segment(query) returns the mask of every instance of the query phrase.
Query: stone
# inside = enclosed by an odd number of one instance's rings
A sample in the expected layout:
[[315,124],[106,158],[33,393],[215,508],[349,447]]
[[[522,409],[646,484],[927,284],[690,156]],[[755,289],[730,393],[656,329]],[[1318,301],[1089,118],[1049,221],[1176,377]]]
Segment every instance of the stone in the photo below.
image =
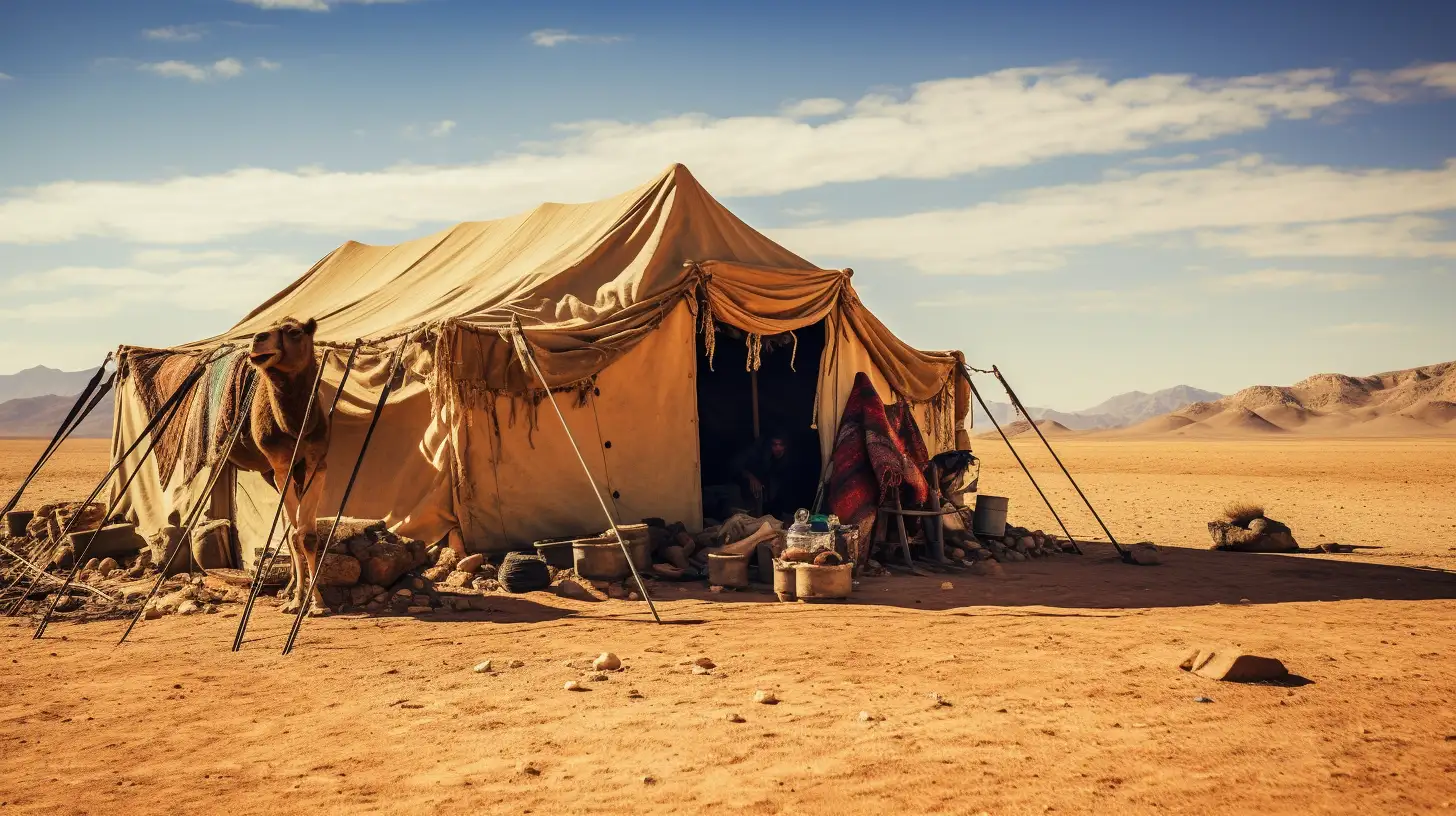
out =
[[74,552],[85,552],[89,557],[104,558],[109,557],[120,558],[135,555],[138,551],[147,547],[147,541],[137,533],[134,524],[112,524],[97,529],[70,533],[65,543],[71,547]]
[[728,713],[725,718],[729,723],[742,723],[746,722],[745,718],[737,713]]
[[609,598],[613,600],[626,600],[628,593],[626,589],[620,584],[614,583],[608,585],[606,591]]
[[143,619],[148,620],[154,620],[160,618],[165,614],[163,610],[156,606],[148,606],[144,611]]
[[574,680],[572,681],[567,681],[562,688],[567,691],[586,691],[585,687],[579,682]]
[[858,720],[862,722],[871,722],[880,721],[884,720],[883,716],[873,714],[868,711],[861,711],[858,715]]
[[711,670],[705,667],[701,666],[694,666],[691,672],[695,675],[707,675],[711,673]]
[[941,583],[940,588],[942,591],[946,591],[953,590],[954,586],[952,582],[947,581]]
[[946,699],[939,693],[931,692],[929,696],[932,702],[932,707],[949,707],[953,705],[950,701]]
[[458,554],[451,547],[441,547],[437,552],[434,563],[434,567],[442,567],[446,569],[447,573],[454,570],[459,560]]
[[168,525],[161,528],[146,541],[151,552],[152,563],[161,566],[165,565],[166,573],[169,577],[190,571],[192,567],[192,556],[190,546],[183,546],[183,529],[175,525]]
[[195,600],[185,600],[178,605],[176,611],[178,615],[188,615],[195,614],[201,611],[201,607]]
[[111,557],[106,557],[101,560],[95,569],[104,577],[109,576],[111,573],[119,570],[120,566],[116,559]]
[[1132,563],[1139,565],[1160,565],[1160,552],[1156,545],[1149,542],[1142,542],[1128,546],[1128,552]]
[[349,596],[349,603],[353,606],[364,606],[374,600],[383,601],[387,596],[383,588],[365,583],[361,583],[348,588]]
[[457,570],[452,572],[445,578],[444,583],[447,586],[464,588],[469,585],[473,578],[472,574]]
[[508,664],[508,668],[516,669],[521,668],[525,666],[524,662],[518,659],[513,659]]
[[411,598],[412,605],[419,606],[432,606],[432,602],[430,596],[426,594],[416,593]]
[[462,572],[473,574],[477,572],[484,562],[484,554],[476,553],[467,556],[458,560],[455,566],[455,569]]
[[472,669],[474,673],[490,673],[492,670],[492,663],[489,659],[475,665]]
[[380,531],[372,537],[351,538],[347,549],[361,564],[360,581],[381,586],[391,586],[408,573],[425,563],[426,555],[422,542],[399,538],[384,530],[381,523]]
[[82,567],[83,570],[94,572],[99,568],[100,560],[101,559],[93,557],[88,560]]
[[432,606],[427,605],[414,605],[406,608],[405,613],[415,615],[426,614],[430,614],[434,611]]
[[724,587],[720,585],[712,585],[708,588],[711,593],[720,593],[724,591]]
[[614,653],[608,652],[603,652],[600,656],[595,659],[592,664],[592,668],[597,671],[616,671],[620,669],[622,665],[621,661]]
[[594,682],[605,682],[609,680],[609,675],[602,673],[596,673],[588,677],[588,680]]
[[1236,649],[1219,649],[1215,650],[1200,650],[1190,653],[1180,664],[1181,669],[1209,679],[1228,682],[1263,682],[1284,680],[1289,677],[1288,669],[1278,659],[1248,654]]
[[1004,577],[1004,570],[998,562],[990,559],[975,561],[971,567],[971,571],[975,574],[985,576]]
[[649,786],[657,784],[657,779],[652,776],[648,775],[641,778],[642,783]]
[[1210,698],[1205,696],[1201,696],[1194,698],[1194,702],[1199,703],[1211,703],[1215,702]]
[[701,657],[694,660],[694,665],[707,669],[712,669],[716,667],[716,664],[709,658],[705,657]]
[[358,583],[362,573],[361,562],[353,556],[340,553],[330,552],[323,559],[320,564],[317,582],[319,586],[347,587]]
[[433,582],[439,582],[444,580],[452,571],[449,567],[435,566],[421,571],[421,576],[426,579]]
[[643,699],[644,697],[640,691],[636,689],[629,689],[626,696],[630,699]]
[[524,762],[518,765],[518,772],[524,775],[534,776],[538,776],[542,773],[534,763]]
[[771,691],[761,690],[757,690],[754,695],[754,702],[766,705],[775,705],[780,702],[775,693]]

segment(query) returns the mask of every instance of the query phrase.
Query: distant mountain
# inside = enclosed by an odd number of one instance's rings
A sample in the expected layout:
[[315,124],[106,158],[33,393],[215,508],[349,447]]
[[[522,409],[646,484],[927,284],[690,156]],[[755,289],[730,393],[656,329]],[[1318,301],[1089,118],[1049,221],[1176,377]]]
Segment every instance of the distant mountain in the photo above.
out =
[[[8,400],[0,404],[0,437],[26,437],[51,438],[76,402],[75,394],[68,396],[47,395]],[[106,438],[111,436],[114,408],[112,395],[108,394],[71,436],[78,438]]]
[[[64,419],[94,373],[94,369],[72,372],[66,372],[42,366],[38,366],[10,375],[0,375],[0,437],[51,437]],[[112,397],[108,395],[72,435],[78,437],[105,438],[111,435],[113,410]]]
[[94,373],[95,369],[71,372],[62,371],[42,366],[37,366],[9,375],[0,375],[0,403],[10,400],[48,395],[57,395],[62,396],[79,394]]
[[1320,435],[1389,435],[1414,436],[1456,434],[1456,361],[1359,377],[1337,374],[1316,374],[1288,387],[1257,385],[1216,400],[1197,402],[1116,433],[1123,435],[1158,434],[1195,435],[1260,435],[1294,433]]
[[[1070,430],[1097,430],[1127,427],[1198,402],[1218,399],[1223,395],[1183,385],[1150,393],[1135,391],[1115,396],[1094,407],[1082,411],[1066,412],[1040,406],[1028,406],[1027,410],[1039,424],[1044,420],[1056,422]],[[1011,404],[987,400],[988,405],[997,422],[1003,425],[1025,419],[1017,416]],[[994,432],[986,415],[976,404],[973,421],[976,428]]]

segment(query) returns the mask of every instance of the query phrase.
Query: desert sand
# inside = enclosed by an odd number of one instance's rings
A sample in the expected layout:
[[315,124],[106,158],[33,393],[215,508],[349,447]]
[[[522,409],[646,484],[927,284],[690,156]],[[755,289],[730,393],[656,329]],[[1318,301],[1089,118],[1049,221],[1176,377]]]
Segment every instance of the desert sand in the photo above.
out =
[[[36,643],[25,619],[0,619],[0,807],[15,813],[167,812],[576,813],[1416,813],[1456,808],[1456,575],[1456,439],[1067,439],[1053,440],[1119,539],[1164,544],[1161,567],[1124,566],[1105,544],[1086,544],[1086,554],[1005,565],[1004,577],[865,578],[849,604],[777,604],[767,592],[709,593],[700,584],[658,586],[661,627],[641,603],[571,601],[543,593],[495,597],[489,612],[413,617],[338,616],[308,621],[295,654],[279,656],[288,619],[262,607],[242,653],[229,653],[235,612],[148,621],[119,649],[120,621],[55,625]],[[1203,525],[1230,499],[1260,500],[1307,545],[1323,540],[1371,546],[1348,556],[1210,553]],[[1280,658],[1302,680],[1287,686],[1222,684],[1177,670],[1186,651],[1227,644]],[[1010,496],[1012,522],[1055,529],[1000,440],[977,440],[983,492]],[[71,446],[26,504],[82,492],[105,465],[104,443]],[[1032,434],[1014,440],[1076,534],[1097,530]],[[0,442],[0,490],[8,494],[41,443]],[[589,660],[604,649],[622,656],[627,669],[592,681]],[[754,703],[755,690],[776,691],[779,705]],[[707,676],[691,673],[700,656],[717,664]]]

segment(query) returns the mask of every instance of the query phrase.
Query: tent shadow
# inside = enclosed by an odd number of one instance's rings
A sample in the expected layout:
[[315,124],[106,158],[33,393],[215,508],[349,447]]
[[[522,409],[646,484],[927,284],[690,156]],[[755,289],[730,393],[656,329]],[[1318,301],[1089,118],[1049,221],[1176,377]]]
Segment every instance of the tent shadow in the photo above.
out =
[[[1035,607],[1090,610],[1245,605],[1352,600],[1456,600],[1456,572],[1431,568],[1377,564],[1343,559],[1339,555],[1238,553],[1163,546],[1161,565],[1142,567],[1124,564],[1109,544],[1083,543],[1084,556],[1060,556],[1004,565],[1002,577],[981,576],[969,573],[861,578],[852,598],[837,603],[850,606],[872,605],[940,611],[971,606]],[[761,586],[746,590],[711,593],[697,583],[687,593],[668,596],[720,603],[777,603],[774,594]]]

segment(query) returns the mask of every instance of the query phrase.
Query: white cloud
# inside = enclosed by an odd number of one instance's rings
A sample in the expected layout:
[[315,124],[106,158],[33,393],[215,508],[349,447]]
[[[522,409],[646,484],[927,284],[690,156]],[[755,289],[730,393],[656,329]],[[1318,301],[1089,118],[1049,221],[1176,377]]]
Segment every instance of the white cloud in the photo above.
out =
[[1132,159],[1127,164],[1141,166],[1168,166],[1192,164],[1198,162],[1201,157],[1194,153],[1183,153],[1178,155],[1168,156],[1151,156]]
[[169,42],[194,42],[200,40],[207,33],[207,26],[203,24],[184,24],[142,30],[142,35],[145,39]]
[[274,71],[278,70],[282,67],[280,63],[263,58],[259,58],[255,60],[255,66],[261,70]]
[[796,218],[807,218],[817,216],[823,214],[824,208],[820,203],[811,203],[801,207],[790,207],[783,210],[783,214]]
[[[1331,70],[1300,71],[1222,79],[1161,75],[1114,81],[1066,67],[1000,71],[976,77],[923,82],[902,98],[880,93],[866,95],[836,117],[813,124],[778,115],[719,118],[693,113],[646,122],[588,121],[558,127],[559,137],[485,163],[455,166],[414,166],[356,173],[299,174],[261,168],[148,182],[61,182],[15,191],[0,201],[0,243],[60,242],[83,236],[112,236],[147,242],[203,242],[275,227],[324,232],[413,228],[419,225],[510,214],[545,200],[583,200],[619,193],[675,162],[687,163],[710,190],[721,196],[769,195],[827,185],[885,179],[941,179],[1077,155],[1121,153],[1256,130],[1277,118],[1304,118],[1352,99]],[[938,254],[951,264],[1013,252],[1034,252],[1034,258],[1011,258],[1010,266],[1048,265],[1048,250],[1186,229],[1255,226],[1265,222],[1240,217],[1222,197],[1182,207],[1224,213],[1217,217],[1185,218],[1181,226],[1157,212],[1164,200],[1140,208],[1132,228],[1112,214],[1140,207],[1138,198],[1179,199],[1235,182],[1246,188],[1223,192],[1241,202],[1257,192],[1288,204],[1278,185],[1291,179],[1316,199],[1327,192],[1348,205],[1340,185],[1365,178],[1329,168],[1221,167],[1148,174],[1091,187],[1053,188],[982,208],[861,223],[868,231],[841,246],[869,250],[869,257],[916,257],[933,262]],[[843,224],[793,231],[816,251],[835,255]],[[953,234],[965,218],[972,223],[1006,222],[1004,232],[987,235],[984,250]],[[1022,215],[1054,222],[1084,220],[1086,229],[1061,236]],[[1387,200],[1376,216],[1438,209],[1418,202],[1402,208]],[[907,227],[937,234],[920,249],[900,231]],[[1078,204],[1088,195],[1121,196],[1118,200],[1094,202],[1105,214]],[[1329,216],[1286,218],[1273,213],[1272,223],[1331,220]],[[1319,209],[1320,201],[1300,201],[1300,209]],[[1435,174],[1450,189],[1451,171]],[[1254,200],[1254,212],[1272,210]]]
[[244,66],[239,60],[232,58],[226,58],[217,61],[211,67],[211,72],[222,78],[227,79],[234,78],[242,74],[244,70]]
[[414,2],[418,0],[235,0],[233,1],[266,10],[297,10],[317,12],[328,12],[332,7],[349,3],[364,5],[387,4],[400,4]]
[[1351,76],[1353,93],[1360,98],[1375,102],[1384,103],[1403,101],[1423,95],[1456,95],[1456,63],[1449,62],[1418,65],[1393,71],[1356,71]]
[[94,266],[67,266],[16,275],[0,283],[0,292],[8,306],[0,315],[26,321],[74,320],[81,317],[100,317],[146,306],[172,307],[189,310],[235,313],[255,306],[308,268],[309,264],[294,257],[272,254],[244,258],[218,251],[166,255],[151,250],[134,255],[132,265],[116,267]]
[[13,80],[13,76],[6,73],[0,72],[0,82],[6,81]]
[[575,43],[590,44],[608,44],[624,41],[624,37],[613,35],[589,35],[573,33],[563,29],[541,29],[532,32],[528,35],[531,42],[535,45],[548,48],[563,44]]
[[812,98],[797,101],[784,106],[782,110],[783,115],[792,119],[813,118],[837,115],[847,109],[847,104],[841,100],[832,98]]
[[137,66],[138,70],[149,72],[162,77],[186,79],[193,82],[204,82],[216,79],[231,79],[241,75],[245,70],[243,63],[235,58],[223,58],[209,65],[197,64],[179,60],[170,60],[154,63],[142,63]]
[[450,135],[455,128],[457,123],[455,121],[446,119],[438,122],[433,125],[430,130],[430,136],[438,138],[442,138]]
[[1322,227],[1336,235],[1342,223],[1362,236],[1344,246],[1372,256],[1425,256],[1417,230],[1367,229],[1366,221],[1456,209],[1456,159],[1436,170],[1348,170],[1268,164],[1253,156],[1205,168],[1156,171],[1117,180],[1040,188],[974,207],[773,230],[769,234],[798,252],[816,258],[848,256],[906,261],[924,271],[943,273],[1001,272],[1039,262],[1048,265],[1061,253],[1078,248],[1123,244],[1196,232],[1201,243],[1270,254],[1278,241],[1284,241],[1281,253],[1292,255],[1339,254],[1312,243]]
[[1413,258],[1456,257],[1456,241],[1439,239],[1448,226],[1443,220],[1426,216],[1407,215],[1391,218],[1343,221],[1329,223],[1257,226],[1230,232],[1203,232],[1196,236],[1200,246],[1231,249],[1252,257],[1394,257]]
[[1228,292],[1243,292],[1255,290],[1310,289],[1328,291],[1344,291],[1378,285],[1382,279],[1379,275],[1338,272],[1325,272],[1297,269],[1268,268],[1210,278],[1206,282],[1210,289]]

